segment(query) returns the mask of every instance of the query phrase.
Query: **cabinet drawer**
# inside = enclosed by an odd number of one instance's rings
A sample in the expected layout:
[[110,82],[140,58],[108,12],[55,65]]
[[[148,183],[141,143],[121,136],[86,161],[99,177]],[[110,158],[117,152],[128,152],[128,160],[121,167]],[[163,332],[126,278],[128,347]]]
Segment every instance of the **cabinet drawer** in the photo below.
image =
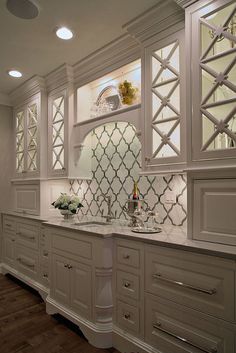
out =
[[126,296],[135,300],[139,300],[140,294],[140,284],[139,277],[135,275],[118,270],[117,272],[116,283],[117,290],[118,294]]
[[117,323],[120,328],[130,331],[132,333],[138,334],[140,331],[140,327],[139,308],[130,305],[122,302],[121,301],[117,301]]
[[182,251],[172,251],[169,249],[160,249],[154,252],[147,251],[145,262],[145,289],[149,292],[173,301],[193,308],[212,315],[232,321],[234,321],[234,270],[220,265],[222,259],[211,258],[205,255],[200,256]]
[[29,223],[17,222],[17,229],[16,233],[17,237],[17,242],[22,245],[24,245],[33,249],[38,249],[39,247],[39,233],[40,229],[38,225],[36,225]]
[[83,258],[90,259],[92,258],[92,244],[88,242],[80,240],[69,238],[65,236],[61,236],[56,234],[57,235],[53,235],[52,245],[54,249],[62,250],[64,252],[68,252],[72,254],[77,255]]
[[17,268],[19,272],[35,280],[39,279],[38,278],[39,266],[39,261],[37,252],[32,250],[33,249],[24,248],[21,246],[17,246],[16,249],[16,254]]
[[15,239],[10,237],[3,237],[3,243],[2,241],[3,249],[2,254],[4,263],[7,264],[12,267],[15,267]]
[[118,264],[126,265],[130,266],[134,268],[139,268],[140,266],[140,252],[138,249],[134,249],[127,247],[117,245],[117,260]]
[[16,228],[16,223],[13,217],[5,216],[3,216],[3,231],[6,232],[15,232]]
[[145,338],[146,342],[158,348],[161,352],[166,353],[202,352],[203,353],[235,353],[234,333],[234,329],[232,325],[224,323],[220,320],[208,317],[208,316],[161,298],[155,299],[147,295],[146,300],[146,308],[145,325],[146,329]]

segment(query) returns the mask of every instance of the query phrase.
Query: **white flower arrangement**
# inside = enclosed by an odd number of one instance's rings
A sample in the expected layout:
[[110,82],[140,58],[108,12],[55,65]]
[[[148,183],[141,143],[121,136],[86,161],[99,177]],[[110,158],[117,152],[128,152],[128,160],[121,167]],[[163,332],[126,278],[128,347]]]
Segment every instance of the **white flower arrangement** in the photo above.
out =
[[52,205],[60,210],[68,210],[75,214],[79,208],[83,207],[78,196],[74,195],[68,195],[65,193],[61,193],[61,194],[56,201],[53,202]]

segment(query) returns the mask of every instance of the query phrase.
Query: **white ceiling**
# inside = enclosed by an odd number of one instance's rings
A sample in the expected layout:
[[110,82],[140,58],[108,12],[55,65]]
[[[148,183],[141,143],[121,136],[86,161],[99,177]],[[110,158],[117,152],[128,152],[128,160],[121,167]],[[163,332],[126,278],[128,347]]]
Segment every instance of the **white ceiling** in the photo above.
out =
[[[125,33],[121,26],[156,4],[159,0],[38,0],[40,8],[40,13],[38,17],[32,20],[26,20],[18,18],[7,11],[6,6],[6,0],[0,0],[0,93],[7,94],[35,74],[43,76],[64,63],[73,64],[85,57],[114,39]],[[63,41],[57,38],[53,32],[55,27],[65,25],[72,29],[76,36],[71,41]],[[7,70],[12,68],[18,68],[23,74],[22,79],[15,79],[8,76]]]

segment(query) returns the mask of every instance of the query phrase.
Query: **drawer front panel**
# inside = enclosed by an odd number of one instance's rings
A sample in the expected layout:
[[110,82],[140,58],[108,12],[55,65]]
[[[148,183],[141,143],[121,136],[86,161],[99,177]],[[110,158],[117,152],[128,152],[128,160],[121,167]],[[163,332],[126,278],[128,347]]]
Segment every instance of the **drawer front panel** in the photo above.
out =
[[121,301],[117,301],[117,325],[121,328],[130,331],[131,333],[138,334],[140,331],[140,321],[139,308],[130,305],[122,302]]
[[139,268],[140,266],[140,253],[138,249],[134,249],[126,247],[121,246],[117,246],[117,260],[118,264],[126,265],[130,266],[134,268]]
[[234,353],[235,344],[234,341],[234,333],[232,327],[227,327],[219,320],[210,318],[195,311],[162,299],[154,300],[147,296],[146,301],[146,314],[145,323],[146,331],[145,338],[148,343],[158,348],[161,352],[166,353],[202,352],[203,353]]
[[92,244],[88,242],[75,239],[69,238],[65,236],[64,237],[59,235],[53,235],[52,245],[54,249],[56,249],[68,252],[86,259],[92,259]]
[[16,230],[16,223],[14,219],[14,218],[7,216],[3,216],[3,228],[4,232],[15,232]]
[[156,254],[151,252],[147,252],[146,257],[146,266],[145,283],[146,291],[174,301],[215,316],[229,320],[234,321],[234,271],[229,269],[217,268],[214,263],[203,263],[191,261],[185,261],[183,252],[183,260],[172,256],[166,256],[160,253]]
[[39,226],[31,224],[17,222],[17,233],[16,231],[17,238],[17,242],[22,245],[24,245],[33,249],[38,249],[39,247],[39,234],[40,230]]
[[118,294],[121,295],[126,296],[130,298],[135,300],[139,300],[140,296],[140,284],[139,277],[135,275],[118,270],[117,273],[116,282],[117,280],[116,286]]
[[18,269],[20,273],[24,274],[29,277],[35,280],[37,280],[38,279],[39,265],[38,253],[30,249],[24,248],[20,246],[16,246],[16,255],[17,269]]

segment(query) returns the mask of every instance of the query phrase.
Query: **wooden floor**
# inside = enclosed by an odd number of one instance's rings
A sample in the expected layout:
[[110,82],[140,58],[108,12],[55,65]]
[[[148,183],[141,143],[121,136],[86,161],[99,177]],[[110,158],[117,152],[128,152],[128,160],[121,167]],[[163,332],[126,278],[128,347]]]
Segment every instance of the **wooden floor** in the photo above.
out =
[[99,349],[91,346],[82,335],[76,326],[67,321],[60,316],[48,316],[45,310],[45,304],[39,295],[21,282],[10,276],[4,276],[0,274],[0,353],[120,353],[114,349]]

